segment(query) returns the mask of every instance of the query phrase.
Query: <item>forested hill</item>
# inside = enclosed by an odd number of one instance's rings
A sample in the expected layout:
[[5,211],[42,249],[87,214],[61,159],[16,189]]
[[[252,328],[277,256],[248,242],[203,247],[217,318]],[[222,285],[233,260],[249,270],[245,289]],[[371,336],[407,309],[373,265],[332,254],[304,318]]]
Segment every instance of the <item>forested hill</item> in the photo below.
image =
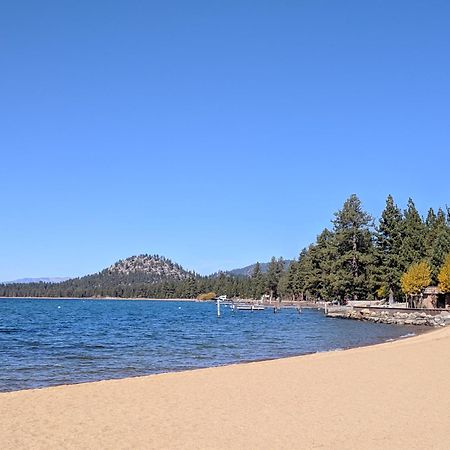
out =
[[196,275],[192,272],[186,271],[181,265],[174,263],[169,259],[158,255],[145,255],[133,256],[123,260],[120,260],[98,274],[99,277],[107,279],[110,278],[120,278],[128,282],[143,281],[153,283],[162,281],[168,279],[181,280]]
[[41,282],[24,284],[20,283],[11,283],[0,286],[0,295],[23,296],[75,297],[108,296],[140,296],[143,292],[143,286],[159,284],[166,281],[177,282],[197,277],[195,273],[186,270],[181,266],[162,256],[143,254],[118,261],[109,267],[98,273],[68,280],[58,284]]

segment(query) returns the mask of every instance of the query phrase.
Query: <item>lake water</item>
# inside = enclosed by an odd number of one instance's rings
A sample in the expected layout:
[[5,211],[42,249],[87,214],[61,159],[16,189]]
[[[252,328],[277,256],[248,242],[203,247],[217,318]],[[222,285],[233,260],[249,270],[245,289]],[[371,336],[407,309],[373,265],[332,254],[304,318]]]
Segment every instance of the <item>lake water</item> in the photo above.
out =
[[295,309],[285,309],[275,315],[270,309],[258,312],[234,311],[222,305],[222,318],[216,318],[216,307],[214,303],[108,300],[0,299],[0,391],[7,391],[159,373],[334,350],[376,343],[405,336],[418,331],[417,327],[399,326],[327,318],[318,310],[303,310],[300,315]]

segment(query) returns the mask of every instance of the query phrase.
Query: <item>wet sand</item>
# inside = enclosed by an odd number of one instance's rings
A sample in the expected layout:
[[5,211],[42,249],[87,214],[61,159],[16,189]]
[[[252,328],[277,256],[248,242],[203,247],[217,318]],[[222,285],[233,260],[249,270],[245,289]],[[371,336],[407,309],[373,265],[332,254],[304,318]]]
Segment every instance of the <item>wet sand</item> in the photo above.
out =
[[277,448],[382,449],[448,449],[450,440],[450,327],[415,337],[368,347],[268,361],[127,379],[82,384],[0,394],[0,436],[2,449],[31,448],[35,449],[64,448],[88,449],[207,448],[250,448],[273,449]]

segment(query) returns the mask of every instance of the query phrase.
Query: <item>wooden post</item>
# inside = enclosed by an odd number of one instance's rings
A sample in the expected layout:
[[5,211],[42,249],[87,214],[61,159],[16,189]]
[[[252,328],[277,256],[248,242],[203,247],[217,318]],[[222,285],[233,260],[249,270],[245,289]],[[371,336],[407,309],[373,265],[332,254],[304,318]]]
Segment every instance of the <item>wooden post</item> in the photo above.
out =
[[217,299],[217,317],[220,317],[221,316],[220,305],[220,299]]

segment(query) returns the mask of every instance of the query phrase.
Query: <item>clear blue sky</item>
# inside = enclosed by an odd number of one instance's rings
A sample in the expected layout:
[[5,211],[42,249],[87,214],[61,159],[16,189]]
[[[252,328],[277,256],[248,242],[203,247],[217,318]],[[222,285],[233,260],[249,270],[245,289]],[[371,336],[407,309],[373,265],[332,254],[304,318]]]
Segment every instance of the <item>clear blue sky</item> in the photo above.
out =
[[351,193],[357,193],[370,213],[378,217],[390,192],[403,208],[411,195],[421,211],[450,203],[450,1],[320,1],[242,1],[23,1],[4,0],[0,6],[0,144],[1,160],[0,281],[28,276],[75,276],[97,271],[117,260],[137,253],[159,253],[201,273],[241,266],[276,255],[292,258],[322,230]]

